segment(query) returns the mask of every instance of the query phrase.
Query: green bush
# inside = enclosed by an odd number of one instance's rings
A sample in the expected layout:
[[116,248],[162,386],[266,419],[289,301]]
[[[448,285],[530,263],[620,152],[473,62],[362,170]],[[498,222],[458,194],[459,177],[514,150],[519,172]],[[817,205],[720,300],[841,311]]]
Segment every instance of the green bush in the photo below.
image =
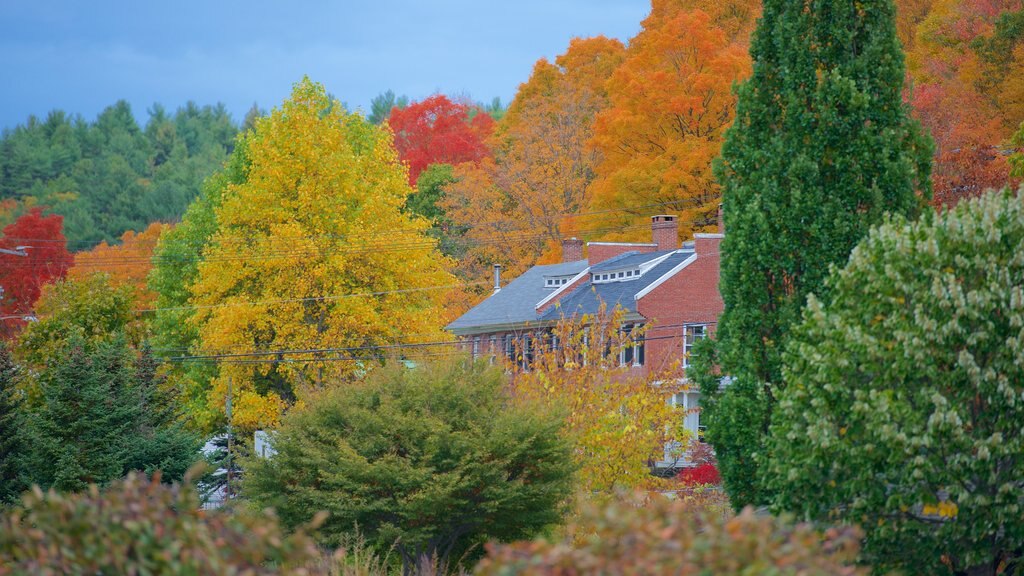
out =
[[491,539],[506,541],[532,537],[549,525],[559,522],[571,491],[572,462],[571,447],[559,432],[562,419],[544,410],[517,407],[505,400],[503,372],[485,365],[457,362],[409,370],[400,365],[375,371],[365,382],[334,387],[306,406],[289,414],[272,437],[273,458],[248,460],[242,494],[261,506],[274,507],[287,527],[308,522],[318,510],[330,513],[319,534],[323,543],[336,547],[358,533],[383,556],[392,550],[408,569],[427,556],[442,564],[472,559],[482,554],[482,544]]
[[288,537],[284,536],[275,517],[269,513],[255,514],[201,510],[196,493],[186,486],[161,484],[157,473],[152,479],[133,473],[102,491],[93,484],[87,492],[71,495],[41,492],[38,488],[24,496],[22,505],[0,518],[0,576],[99,575],[231,575],[308,574],[319,553],[312,540],[301,530]]
[[848,265],[830,276],[831,303],[823,304],[811,298],[786,360],[786,388],[773,421],[771,481],[780,508],[820,521],[848,520],[866,529],[865,558],[879,569],[897,568],[913,574],[994,574],[1019,570],[1024,562],[1024,482],[1024,307],[1024,194],[995,193],[960,204],[954,209],[910,223],[897,219],[875,229],[853,252]]
[[478,576],[566,576],[584,574],[617,574],[691,576],[706,575],[811,576],[864,575],[868,570],[852,565],[858,549],[857,530],[833,528],[821,534],[805,524],[793,524],[771,517],[756,515],[749,507],[732,519],[705,513],[687,502],[656,496],[651,501],[627,500],[614,501],[604,507],[586,506],[577,521],[568,526],[564,539],[556,542],[540,540],[509,545],[490,545],[486,558],[476,567]]

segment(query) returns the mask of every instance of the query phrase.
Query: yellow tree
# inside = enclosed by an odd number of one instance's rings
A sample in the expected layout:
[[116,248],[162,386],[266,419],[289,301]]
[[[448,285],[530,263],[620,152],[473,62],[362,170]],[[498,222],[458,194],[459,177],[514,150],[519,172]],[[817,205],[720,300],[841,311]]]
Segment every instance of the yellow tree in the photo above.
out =
[[446,189],[445,208],[453,221],[468,228],[469,249],[462,268],[465,276],[477,279],[486,274],[491,263],[500,263],[515,276],[535,263],[546,252],[548,258],[558,256],[559,241],[564,236],[578,233],[567,214],[578,213],[589,201],[587,194],[600,154],[585,145],[591,137],[594,116],[607,106],[606,81],[625,56],[625,48],[619,41],[600,37],[572,40],[566,53],[556,57],[554,64],[542,58],[535,65],[530,79],[520,87],[490,143],[496,159],[455,167],[455,182]]
[[130,286],[134,292],[136,305],[145,308],[151,307],[157,296],[147,287],[147,278],[152,268],[152,260],[154,249],[162,233],[171,228],[169,224],[154,222],[141,232],[127,231],[122,236],[120,245],[109,245],[104,241],[89,251],[76,253],[74,266],[68,271],[68,278],[75,280],[80,280],[98,272],[103,272],[109,275],[110,284],[115,287]]
[[[338,103],[327,96],[323,87],[306,79],[295,85],[292,96],[268,116],[258,120],[247,141],[248,170],[242,183],[227,185],[221,205],[216,210],[217,230],[203,254],[198,279],[190,288],[196,312],[191,320],[198,329],[201,354],[256,354],[220,359],[221,369],[209,392],[208,409],[221,410],[229,383],[233,385],[234,423],[243,429],[274,425],[287,405],[306,400],[321,387],[333,385],[366,370],[383,357],[382,345],[443,339],[440,317],[445,293],[453,284],[446,259],[437,252],[435,241],[426,236],[427,221],[402,213],[403,204],[411,191],[387,129],[371,125],[358,114],[347,114]],[[288,354],[269,351],[304,350],[312,352]]]
[[751,66],[746,49],[748,17],[736,20],[728,10],[705,11],[667,0],[655,0],[651,14],[643,23],[642,31],[630,41],[626,59],[607,82],[611,106],[597,116],[592,144],[603,156],[591,191],[593,211],[601,211],[603,225],[626,229],[616,237],[635,240],[644,233],[639,224],[655,210],[680,214],[682,236],[712,226],[721,192],[711,172],[711,163],[721,148],[722,134],[734,119],[736,99],[731,90],[733,83],[747,75]]
[[574,443],[581,487],[585,493],[606,492],[623,488],[657,488],[664,481],[651,474],[649,463],[664,458],[666,446],[676,446],[675,456],[680,456],[689,439],[682,426],[684,414],[670,400],[672,396],[686,390],[678,364],[641,375],[619,366],[620,351],[633,345],[642,334],[622,331],[624,313],[620,307],[610,313],[603,309],[595,316],[567,318],[558,324],[549,337],[532,339],[533,359],[526,370],[520,361],[510,367],[514,372],[512,387],[513,396],[524,401],[553,403],[564,409],[567,415],[566,432]]

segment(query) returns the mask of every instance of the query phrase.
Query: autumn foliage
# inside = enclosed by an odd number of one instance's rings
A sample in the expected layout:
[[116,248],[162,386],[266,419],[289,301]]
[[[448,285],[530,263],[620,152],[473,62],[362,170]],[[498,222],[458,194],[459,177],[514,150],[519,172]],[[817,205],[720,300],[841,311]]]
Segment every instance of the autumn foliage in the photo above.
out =
[[[250,354],[220,362],[219,375],[208,385],[205,422],[222,414],[230,385],[234,400],[233,422],[244,430],[276,425],[286,407],[329,385],[338,385],[380,360],[380,346],[396,343],[434,341],[445,338],[440,322],[445,294],[455,280],[447,273],[448,260],[436,251],[436,241],[425,235],[426,221],[401,212],[410,190],[387,131],[370,124],[358,114],[348,114],[320,85],[306,79],[296,84],[291,98],[258,122],[241,148],[249,164],[240,183],[227,183],[220,206],[215,209],[216,229],[203,253],[195,283],[188,287],[195,313],[188,321],[199,333],[195,354]],[[275,350],[313,350],[304,354],[278,355]]]
[[[73,256],[68,251],[62,229],[63,217],[58,215],[43,215],[43,208],[32,209],[4,228],[0,244],[0,249],[13,251],[23,246],[26,257],[0,252],[0,316],[25,316],[30,315],[44,285],[64,276],[73,263]],[[1,329],[7,337],[22,323],[16,319],[0,320]]]
[[75,254],[75,265],[67,272],[71,279],[80,279],[98,272],[103,272],[109,275],[111,284],[116,287],[128,285],[134,291],[136,304],[143,308],[151,306],[157,297],[147,286],[147,278],[152,268],[152,260],[153,252],[161,234],[171,227],[167,224],[154,222],[141,232],[128,231],[123,234],[119,245],[112,245],[102,242],[93,249]]
[[403,108],[394,107],[387,121],[394,134],[394,144],[401,160],[407,164],[409,169],[409,184],[414,185],[420,173],[430,165],[437,163],[455,164],[478,161],[489,154],[485,141],[493,131],[494,122],[491,116],[467,104],[453,101],[441,94],[432,96]]
[[652,488],[664,485],[661,480],[651,474],[650,464],[667,456],[681,457],[690,439],[682,427],[683,415],[669,400],[674,394],[687,390],[674,365],[643,375],[631,372],[630,367],[620,367],[620,351],[634,346],[639,334],[621,330],[625,313],[619,308],[611,312],[603,310],[598,315],[564,319],[553,331],[550,338],[532,338],[527,349],[519,348],[518,359],[511,368],[514,372],[512,393],[523,401],[550,403],[567,411],[566,433],[575,445],[574,455],[579,466],[579,483],[584,491],[609,493],[620,488]]
[[[686,8],[675,2],[656,1],[651,15],[643,22],[643,30],[631,40],[625,61],[617,68],[607,84],[610,106],[596,117],[592,145],[602,153],[592,191],[592,209],[608,212],[601,221],[621,229],[640,224],[652,213],[668,212],[680,215],[680,232],[683,238],[713,225],[721,192],[711,172],[711,161],[719,154],[724,130],[734,119],[736,100],[730,87],[749,73],[750,63],[744,35],[732,35],[716,21],[714,12]],[[618,231],[622,239],[638,239],[643,232],[642,226]]]

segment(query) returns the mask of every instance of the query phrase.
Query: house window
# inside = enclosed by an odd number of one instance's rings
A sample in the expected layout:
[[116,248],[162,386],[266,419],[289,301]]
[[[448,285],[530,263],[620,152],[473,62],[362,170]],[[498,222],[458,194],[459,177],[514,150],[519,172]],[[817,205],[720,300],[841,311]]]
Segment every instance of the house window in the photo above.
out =
[[511,362],[515,362],[515,347],[513,343],[513,336],[510,334],[504,334],[504,345],[505,355],[507,359]]
[[479,356],[479,349],[480,337],[474,337],[472,343],[472,358],[475,359]]
[[489,339],[489,362],[492,366],[495,362],[496,356],[496,336],[492,334]]
[[[634,337],[633,341],[634,351],[633,366],[642,366],[645,362],[645,337],[642,333]],[[640,329],[640,326],[636,327]]]
[[698,325],[685,325],[684,330],[683,355],[683,366],[687,368],[690,364],[690,356],[692,348],[697,341],[707,336],[706,325]]

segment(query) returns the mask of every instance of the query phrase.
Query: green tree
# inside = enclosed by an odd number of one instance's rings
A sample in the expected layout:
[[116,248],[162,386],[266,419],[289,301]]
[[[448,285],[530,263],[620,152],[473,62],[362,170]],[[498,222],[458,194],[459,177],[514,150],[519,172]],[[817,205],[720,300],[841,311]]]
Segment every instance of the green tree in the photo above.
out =
[[1024,322],[1024,195],[1002,192],[959,203],[954,210],[909,223],[897,217],[878,227],[855,249],[845,268],[835,270],[829,279],[830,303],[811,297],[786,355],[784,389],[771,428],[770,484],[777,506],[819,520],[857,522],[866,530],[865,558],[880,570],[897,568],[906,573],[985,575],[1016,573],[1024,560],[1021,503],[1024,498],[1024,439],[1019,432],[1024,416],[1024,346],[1021,341]]
[[[246,135],[239,136],[232,153],[225,166],[206,181],[199,196],[188,208],[180,223],[161,235],[153,257],[153,267],[148,280],[149,289],[157,294],[155,312],[151,321],[154,347],[183,355],[198,347],[198,331],[190,320],[196,311],[190,305],[191,288],[199,276],[198,269],[202,253],[208,248],[217,229],[217,210],[223,202],[224,194],[228,187],[245,182],[250,165]],[[217,376],[216,366],[209,363],[192,363],[172,366],[169,377],[182,393],[180,399],[194,427],[205,432],[213,432],[222,422],[218,415],[206,410],[208,382]]]
[[33,484],[62,491],[82,491],[91,484],[105,484],[137,469],[150,473],[158,469],[167,471],[166,481],[180,479],[187,468],[198,460],[199,439],[168,419],[165,409],[157,399],[154,380],[144,361],[140,364],[122,336],[116,336],[91,346],[79,335],[74,335],[55,350],[57,354],[39,376],[40,398],[28,415],[27,438],[30,448],[26,463],[26,471]]
[[800,3],[767,0],[750,48],[754,64],[752,77],[738,88],[737,118],[727,134],[715,173],[723,186],[724,217],[727,233],[722,245],[721,290],[726,307],[717,331],[721,370],[736,381],[721,394],[716,381],[705,388],[704,404],[709,423],[709,437],[717,451],[725,485],[735,506],[766,502],[767,495],[758,484],[758,460],[767,461],[763,443],[781,382],[781,353],[809,293],[828,299],[823,284],[830,265],[844,263],[851,249],[886,212],[915,216],[928,198],[931,146],[901,99],[904,71],[903,57],[895,30],[893,0],[868,0],[856,3],[821,0]]
[[16,379],[17,368],[5,343],[0,342],[0,505],[13,500],[20,493],[23,486],[20,470],[20,461],[26,448],[23,438],[24,419],[22,410],[23,398],[23,391],[18,389]]
[[408,568],[424,555],[437,557],[440,562],[478,557],[488,540],[508,541],[531,537],[560,520],[571,489],[572,450],[559,432],[562,419],[536,407],[517,407],[504,399],[502,370],[477,363],[452,362],[410,369],[397,365],[375,372],[362,384],[329,389],[304,409],[291,412],[271,440],[276,456],[249,461],[242,492],[259,506],[274,506],[286,527],[308,522],[318,510],[330,513],[319,534],[325,544],[336,545],[359,532],[383,554],[394,546]]
[[432,164],[419,175],[414,191],[409,196],[406,203],[407,210],[427,219],[431,224],[428,234],[438,240],[438,247],[443,254],[457,259],[465,253],[465,242],[462,238],[467,228],[457,224],[449,218],[443,204],[445,196],[445,188],[456,181],[451,164]]
[[390,89],[371,99],[371,109],[367,119],[371,124],[378,125],[384,122],[389,116],[393,108],[405,108],[409,103],[409,98],[404,95],[396,97],[395,93]]

